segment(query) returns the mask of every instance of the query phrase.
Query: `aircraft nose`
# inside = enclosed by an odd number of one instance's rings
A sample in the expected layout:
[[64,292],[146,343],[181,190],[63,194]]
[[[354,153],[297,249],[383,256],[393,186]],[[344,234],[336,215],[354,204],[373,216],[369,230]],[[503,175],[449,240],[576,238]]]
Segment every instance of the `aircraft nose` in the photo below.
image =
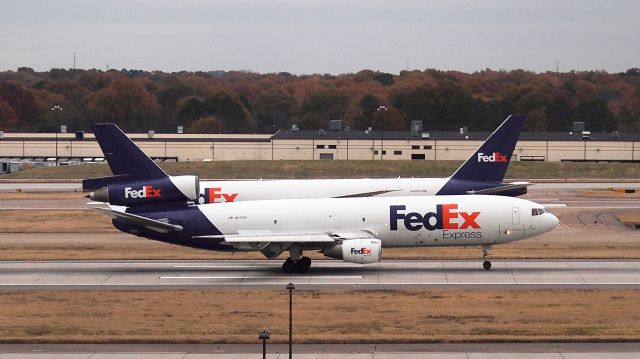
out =
[[558,226],[560,222],[558,218],[554,214],[550,213],[549,212],[547,218],[548,216],[549,229],[551,230]]

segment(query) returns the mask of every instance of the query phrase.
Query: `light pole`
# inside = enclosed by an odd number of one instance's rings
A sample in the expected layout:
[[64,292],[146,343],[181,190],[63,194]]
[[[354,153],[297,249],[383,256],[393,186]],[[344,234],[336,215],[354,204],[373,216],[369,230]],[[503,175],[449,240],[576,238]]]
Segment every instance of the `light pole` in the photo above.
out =
[[388,110],[387,106],[383,105],[380,105],[377,109],[377,111],[385,111],[381,113],[382,118],[381,131],[381,148],[380,152],[381,156],[381,160],[383,160],[384,148],[384,131],[386,116],[386,114]]
[[59,122],[59,115],[63,109],[60,105],[56,105],[51,108],[53,112],[56,125],[56,128],[54,129],[55,133],[55,150],[56,164],[58,160],[58,134],[59,128],[58,130]]
[[295,288],[295,286],[293,283],[289,283],[286,288],[287,289],[289,290],[289,359],[292,359],[292,293]]
[[259,332],[259,339],[263,341],[263,359],[266,359],[266,340],[270,339],[270,336],[268,332],[264,331],[263,330],[260,334]]

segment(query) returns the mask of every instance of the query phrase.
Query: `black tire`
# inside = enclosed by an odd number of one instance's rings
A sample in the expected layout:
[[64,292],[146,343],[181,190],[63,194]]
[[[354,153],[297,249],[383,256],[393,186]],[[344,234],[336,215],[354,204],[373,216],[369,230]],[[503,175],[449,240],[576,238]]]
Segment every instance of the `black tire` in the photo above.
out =
[[287,258],[283,264],[282,267],[282,271],[285,273],[293,273],[296,268],[296,266],[292,259],[291,258]]
[[484,261],[483,264],[483,266],[485,270],[489,270],[491,267],[491,262],[489,261]]
[[311,265],[311,259],[308,257],[301,257],[299,261],[295,265],[297,272],[302,273],[306,273],[309,269]]

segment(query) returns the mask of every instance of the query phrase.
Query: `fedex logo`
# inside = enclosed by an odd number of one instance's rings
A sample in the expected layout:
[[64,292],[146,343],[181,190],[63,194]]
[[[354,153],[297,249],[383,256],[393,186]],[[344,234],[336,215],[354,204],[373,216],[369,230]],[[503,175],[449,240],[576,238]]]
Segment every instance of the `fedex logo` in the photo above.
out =
[[405,228],[411,231],[417,231],[423,228],[430,231],[438,229],[450,230],[453,229],[466,229],[470,228],[479,229],[480,227],[476,221],[481,212],[457,212],[458,204],[440,204],[436,206],[436,212],[429,212],[423,215],[416,212],[402,213],[406,210],[406,206],[400,205],[390,206],[390,231],[398,230],[398,221],[402,220]]
[[353,248],[351,248],[350,252],[351,254],[360,255],[365,255],[369,256],[372,255],[372,249],[371,249],[363,247],[359,249]]
[[135,199],[140,198],[146,198],[161,197],[161,189],[155,189],[151,186],[144,186],[139,190],[135,190],[130,187],[125,187],[124,192],[124,198],[131,198]]
[[221,192],[222,189],[219,187],[216,188],[204,188],[204,195],[200,195],[200,203],[209,203],[230,202],[234,202],[239,193],[229,193],[231,194]]
[[485,155],[484,153],[480,152],[479,152],[477,156],[477,162],[487,162],[500,163],[504,163],[508,162],[507,156],[502,154],[499,152],[494,152],[493,154],[489,155]]

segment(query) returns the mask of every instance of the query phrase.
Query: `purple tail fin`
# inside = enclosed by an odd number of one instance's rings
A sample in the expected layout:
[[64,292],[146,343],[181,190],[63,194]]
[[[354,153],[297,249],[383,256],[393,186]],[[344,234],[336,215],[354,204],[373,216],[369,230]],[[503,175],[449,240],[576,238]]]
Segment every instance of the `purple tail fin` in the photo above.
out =
[[485,182],[502,182],[507,170],[516,144],[520,135],[526,115],[513,114],[508,117],[464,163],[455,172],[451,177],[452,179]]
[[167,174],[134,143],[118,126],[112,123],[99,123],[92,126],[93,131],[114,176],[90,179],[83,180],[83,190],[88,191],[107,186],[112,184],[140,180],[161,179],[168,178]]

